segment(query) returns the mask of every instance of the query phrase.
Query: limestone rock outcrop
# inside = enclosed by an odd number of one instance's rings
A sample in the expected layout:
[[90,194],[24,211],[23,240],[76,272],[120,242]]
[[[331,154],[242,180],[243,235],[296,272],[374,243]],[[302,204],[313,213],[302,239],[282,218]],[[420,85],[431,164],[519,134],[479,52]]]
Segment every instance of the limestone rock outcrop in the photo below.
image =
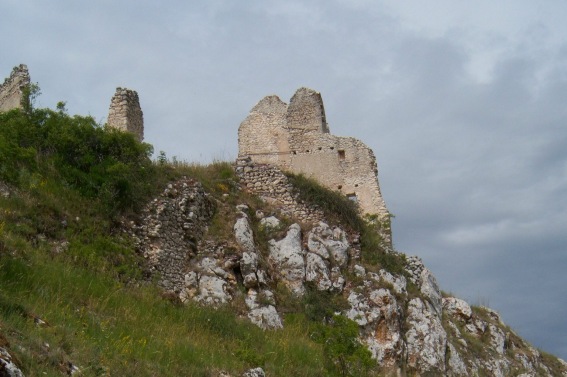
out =
[[15,365],[9,352],[4,348],[0,346],[0,376],[13,377],[22,377],[24,376],[20,369]]

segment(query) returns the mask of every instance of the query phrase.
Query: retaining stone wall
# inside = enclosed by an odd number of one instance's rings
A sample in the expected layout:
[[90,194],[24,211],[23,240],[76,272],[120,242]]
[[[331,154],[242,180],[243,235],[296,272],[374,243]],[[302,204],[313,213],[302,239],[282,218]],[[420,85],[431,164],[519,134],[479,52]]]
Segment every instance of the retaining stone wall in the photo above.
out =
[[236,166],[236,172],[239,177],[241,182],[246,188],[255,193],[269,203],[281,209],[282,214],[291,218],[295,218],[304,223],[316,223],[320,221],[324,221],[324,215],[322,210],[306,204],[298,200],[288,179],[279,168],[272,165],[255,163],[249,158],[237,159]]

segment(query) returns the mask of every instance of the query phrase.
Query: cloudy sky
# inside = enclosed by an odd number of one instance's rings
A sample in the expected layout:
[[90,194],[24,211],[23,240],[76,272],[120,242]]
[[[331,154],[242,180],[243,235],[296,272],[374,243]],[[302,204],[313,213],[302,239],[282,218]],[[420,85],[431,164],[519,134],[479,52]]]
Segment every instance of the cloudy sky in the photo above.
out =
[[182,160],[207,162],[216,159],[233,159],[237,153],[237,127],[255,103],[267,94],[278,94],[286,103],[298,87],[308,86],[322,93],[332,134],[357,137],[373,148],[378,159],[381,188],[388,207],[394,215],[394,243],[399,250],[421,257],[437,277],[442,289],[475,304],[487,304],[500,312],[506,323],[538,347],[567,359],[567,171],[567,4],[562,0],[530,1],[526,0],[472,1],[439,0],[435,2],[382,0],[244,1],[217,0],[203,1],[77,1],[1,0],[0,5],[0,76],[7,76],[14,65],[25,63],[43,91],[37,105],[53,108],[59,100],[66,101],[70,113],[89,114],[104,124],[111,98],[117,85],[137,90],[144,113],[146,142]]

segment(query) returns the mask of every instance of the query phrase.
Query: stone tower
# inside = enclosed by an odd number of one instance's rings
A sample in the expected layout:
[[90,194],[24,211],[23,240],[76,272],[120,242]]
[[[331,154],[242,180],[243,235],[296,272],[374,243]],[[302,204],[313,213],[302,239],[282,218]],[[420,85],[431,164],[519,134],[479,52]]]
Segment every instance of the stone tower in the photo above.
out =
[[0,87],[0,112],[7,111],[17,108],[22,108],[22,101],[24,93],[24,89],[30,84],[30,78],[27,66],[21,63],[19,66],[14,67],[9,78],[6,78],[4,82]]
[[141,109],[138,95],[136,91],[118,87],[115,94],[112,98],[109,110],[108,120],[107,122],[109,126],[120,130],[133,133],[139,141],[143,140],[144,127],[143,126],[143,114]]

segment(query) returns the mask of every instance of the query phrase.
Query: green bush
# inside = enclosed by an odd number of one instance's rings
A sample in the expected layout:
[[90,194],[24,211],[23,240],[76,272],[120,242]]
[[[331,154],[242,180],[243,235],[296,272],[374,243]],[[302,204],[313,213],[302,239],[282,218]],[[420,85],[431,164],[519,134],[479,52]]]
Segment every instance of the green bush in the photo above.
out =
[[368,376],[376,365],[375,361],[372,359],[370,351],[358,341],[358,335],[359,331],[357,323],[342,315],[334,315],[328,325],[321,325],[316,335],[315,339],[323,344],[324,359],[326,368],[330,375],[337,376]]
[[39,182],[50,176],[61,180],[87,197],[100,199],[110,213],[115,214],[121,211],[133,209],[152,193],[152,178],[157,174],[150,159],[152,148],[149,144],[140,143],[130,134],[111,129],[100,127],[92,117],[70,116],[61,111],[57,112],[47,109],[37,109],[28,114],[22,111],[16,110],[0,114],[0,179],[19,187],[34,185],[30,177]]

